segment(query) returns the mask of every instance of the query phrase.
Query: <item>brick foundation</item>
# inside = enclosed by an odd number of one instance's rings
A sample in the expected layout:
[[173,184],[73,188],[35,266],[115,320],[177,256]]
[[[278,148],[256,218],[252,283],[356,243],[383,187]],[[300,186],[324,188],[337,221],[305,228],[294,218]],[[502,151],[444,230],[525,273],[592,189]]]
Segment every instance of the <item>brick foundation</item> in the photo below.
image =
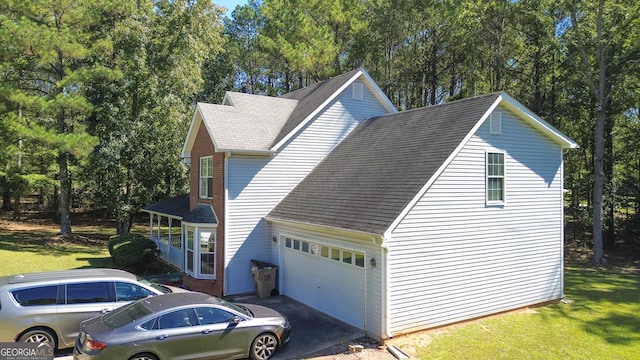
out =
[[221,282],[214,280],[200,279],[196,279],[184,273],[183,278],[183,286],[188,290],[201,292],[220,297],[222,296],[222,289]]

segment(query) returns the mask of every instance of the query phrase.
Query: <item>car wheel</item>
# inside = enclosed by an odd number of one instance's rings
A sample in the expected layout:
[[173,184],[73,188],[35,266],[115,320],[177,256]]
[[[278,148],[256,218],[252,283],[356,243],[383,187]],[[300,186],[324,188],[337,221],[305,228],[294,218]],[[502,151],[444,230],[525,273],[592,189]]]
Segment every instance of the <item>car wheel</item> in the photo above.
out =
[[250,352],[251,359],[256,360],[266,360],[270,358],[273,354],[277,348],[278,342],[276,338],[273,334],[265,333],[255,338],[251,345]]
[[151,354],[143,353],[144,354],[139,354],[135,355],[128,359],[129,360],[158,360],[157,357]]
[[56,350],[57,346],[56,341],[54,336],[49,329],[37,328],[36,329],[32,329],[26,332],[20,336],[19,341],[22,342],[42,342],[51,344],[52,348]]

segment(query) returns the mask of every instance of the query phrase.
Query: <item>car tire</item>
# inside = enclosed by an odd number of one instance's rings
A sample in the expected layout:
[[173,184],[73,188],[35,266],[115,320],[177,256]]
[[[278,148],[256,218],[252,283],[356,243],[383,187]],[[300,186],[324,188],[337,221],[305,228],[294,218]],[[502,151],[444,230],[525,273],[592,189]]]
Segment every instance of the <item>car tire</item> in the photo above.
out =
[[128,360],[158,360],[158,359],[155,355],[147,353],[143,353],[141,354],[137,354],[129,358]]
[[50,330],[43,328],[35,328],[27,331],[21,335],[18,341],[21,342],[43,342],[51,344],[53,349],[57,349],[57,345],[55,336],[53,334]]
[[278,341],[276,337],[272,334],[268,333],[263,333],[255,338],[252,343],[250,349],[250,355],[251,359],[256,360],[267,360],[273,355],[276,350],[278,346]]

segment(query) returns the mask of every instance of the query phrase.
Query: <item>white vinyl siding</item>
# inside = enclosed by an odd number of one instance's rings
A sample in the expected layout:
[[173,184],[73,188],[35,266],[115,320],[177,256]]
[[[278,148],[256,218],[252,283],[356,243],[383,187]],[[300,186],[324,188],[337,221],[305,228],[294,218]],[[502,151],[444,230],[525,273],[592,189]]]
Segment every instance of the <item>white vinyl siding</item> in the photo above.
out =
[[344,91],[322,112],[293,138],[272,158],[231,156],[228,161],[227,207],[225,213],[225,259],[226,265],[225,294],[229,295],[254,291],[254,286],[249,269],[251,259],[273,262],[277,262],[277,253],[271,248],[272,244],[271,226],[263,219],[273,207],[293,189],[327,154],[365,118],[384,114],[388,111],[381,105],[369,89],[365,87],[362,101],[354,100],[350,89]]
[[[563,293],[562,149],[503,109],[499,109],[502,113],[502,132],[499,136],[490,132],[489,123],[485,122],[413,208],[394,230],[387,242],[389,249],[389,314],[389,330],[393,333],[424,329],[560,298]],[[503,207],[487,206],[485,199],[486,152],[504,152],[508,184],[505,195],[509,200]]]

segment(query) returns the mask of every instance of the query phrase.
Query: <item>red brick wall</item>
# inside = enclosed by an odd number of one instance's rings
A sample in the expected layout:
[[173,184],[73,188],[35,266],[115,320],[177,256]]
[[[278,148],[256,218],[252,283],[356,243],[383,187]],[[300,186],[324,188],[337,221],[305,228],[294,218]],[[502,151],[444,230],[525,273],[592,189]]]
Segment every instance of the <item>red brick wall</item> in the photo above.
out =
[[[225,153],[217,153],[205,126],[201,123],[199,127],[193,147],[191,151],[190,166],[190,209],[192,210],[199,204],[211,204],[218,219],[218,224],[216,236],[216,280],[203,280],[195,279],[185,275],[184,282],[185,287],[189,289],[203,292],[218,296],[223,296],[224,256],[224,206],[225,186],[224,182],[225,164]],[[200,157],[213,156],[213,199],[201,199],[199,196],[199,183]]]

